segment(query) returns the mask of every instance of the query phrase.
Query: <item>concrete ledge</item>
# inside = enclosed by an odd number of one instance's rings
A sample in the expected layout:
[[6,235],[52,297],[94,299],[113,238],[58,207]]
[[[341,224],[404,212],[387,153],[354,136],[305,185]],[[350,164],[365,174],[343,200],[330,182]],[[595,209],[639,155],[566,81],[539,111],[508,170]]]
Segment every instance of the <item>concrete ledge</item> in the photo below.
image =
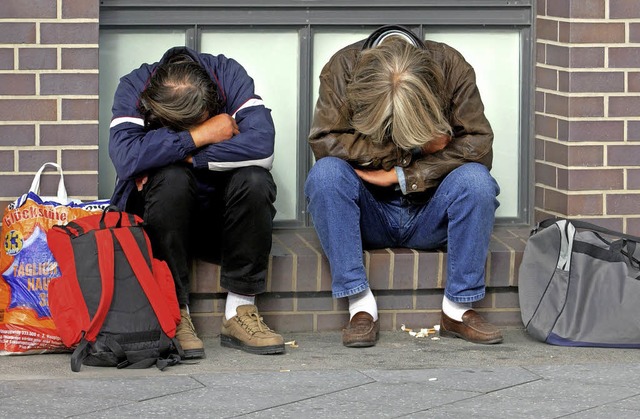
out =
[[[269,326],[281,332],[303,332],[340,330],[348,320],[346,299],[334,300],[331,295],[331,280],[328,262],[322,251],[315,230],[309,229],[275,231],[267,282],[267,292],[257,297],[259,309]],[[378,302],[382,330],[396,330],[403,324],[417,329],[438,324],[443,288],[446,281],[446,251],[417,251],[410,249],[387,249],[364,251],[364,259],[370,284]],[[529,232],[527,227],[498,226],[493,232],[487,264],[487,297],[474,306],[491,321],[499,325],[512,326],[521,325],[517,288],[518,269]],[[216,336],[219,332],[223,314],[226,292],[220,285],[220,266],[196,260],[193,266],[191,304],[192,317],[198,332],[204,336]]]

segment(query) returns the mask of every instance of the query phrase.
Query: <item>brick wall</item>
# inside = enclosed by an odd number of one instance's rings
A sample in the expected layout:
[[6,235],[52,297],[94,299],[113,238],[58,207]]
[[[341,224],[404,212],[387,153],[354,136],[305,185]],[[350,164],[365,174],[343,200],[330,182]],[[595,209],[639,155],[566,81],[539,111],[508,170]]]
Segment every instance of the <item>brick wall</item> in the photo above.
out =
[[535,141],[535,211],[537,220],[553,214],[586,219],[614,229],[640,235],[640,77],[640,0],[537,0],[537,39]]
[[[83,199],[96,198],[98,189],[98,24],[99,0],[0,0],[0,209],[28,190],[34,174],[44,162],[53,161],[62,165],[65,172],[65,181],[69,195]],[[55,195],[58,178],[51,175],[42,178],[41,190],[43,194]]]

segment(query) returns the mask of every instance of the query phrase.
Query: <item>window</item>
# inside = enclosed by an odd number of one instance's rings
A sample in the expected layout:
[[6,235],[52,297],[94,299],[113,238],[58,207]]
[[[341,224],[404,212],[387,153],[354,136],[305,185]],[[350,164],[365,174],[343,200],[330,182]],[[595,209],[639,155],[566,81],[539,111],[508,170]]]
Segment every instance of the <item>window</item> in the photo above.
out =
[[533,12],[531,3],[526,1],[509,4],[496,0],[484,1],[481,7],[465,1],[428,2],[416,1],[400,2],[396,7],[380,6],[362,1],[348,1],[323,7],[300,1],[263,2],[252,5],[232,3],[211,5],[200,1],[189,7],[175,6],[167,0],[127,2],[103,0],[101,8],[100,67],[100,196],[109,197],[113,189],[115,174],[108,156],[108,131],[111,103],[119,78],[144,62],[155,62],[171,46],[185,45],[203,52],[226,55],[239,61],[254,79],[257,93],[271,110],[276,128],[276,152],[273,172],[278,188],[276,226],[282,228],[309,225],[303,192],[304,180],[313,160],[306,140],[318,91],[318,75],[330,56],[340,48],[365,37],[385,22],[403,24],[425,39],[444,42],[459,50],[474,67],[487,116],[495,132],[493,173],[501,187],[500,206],[497,212],[497,223],[528,223],[531,192],[530,179],[530,121],[532,47],[530,38]]

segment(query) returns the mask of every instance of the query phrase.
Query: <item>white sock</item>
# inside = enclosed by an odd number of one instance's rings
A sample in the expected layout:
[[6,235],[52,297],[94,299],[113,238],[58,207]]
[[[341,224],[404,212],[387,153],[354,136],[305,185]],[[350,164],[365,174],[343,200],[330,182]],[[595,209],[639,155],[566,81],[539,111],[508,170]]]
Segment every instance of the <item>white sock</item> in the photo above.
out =
[[228,320],[236,316],[237,312],[236,310],[238,306],[245,305],[253,305],[255,302],[255,296],[237,294],[230,292],[228,293],[225,305],[225,318]]
[[450,300],[445,296],[443,297],[442,308],[443,312],[450,318],[457,321],[462,321],[462,317],[465,312],[471,309],[471,303],[460,303],[454,302]]
[[367,288],[367,290],[357,294],[348,297],[349,303],[350,320],[357,313],[363,311],[368,313],[372,316],[374,321],[378,320],[377,304],[374,296],[370,288]]

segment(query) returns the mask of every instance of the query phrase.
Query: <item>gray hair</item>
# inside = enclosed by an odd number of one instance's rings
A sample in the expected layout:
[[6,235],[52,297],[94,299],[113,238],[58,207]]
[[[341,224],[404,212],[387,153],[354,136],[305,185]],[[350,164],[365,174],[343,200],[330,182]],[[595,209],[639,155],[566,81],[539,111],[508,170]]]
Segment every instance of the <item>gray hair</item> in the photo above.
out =
[[431,140],[444,134],[451,135],[451,127],[447,119],[446,104],[443,98],[444,78],[442,71],[434,62],[429,52],[411,45],[401,38],[395,36],[386,39],[379,46],[361,51],[346,91],[347,101],[352,111],[352,126],[358,131],[370,137],[372,141],[380,143],[390,139],[399,147],[406,150],[423,146]]

